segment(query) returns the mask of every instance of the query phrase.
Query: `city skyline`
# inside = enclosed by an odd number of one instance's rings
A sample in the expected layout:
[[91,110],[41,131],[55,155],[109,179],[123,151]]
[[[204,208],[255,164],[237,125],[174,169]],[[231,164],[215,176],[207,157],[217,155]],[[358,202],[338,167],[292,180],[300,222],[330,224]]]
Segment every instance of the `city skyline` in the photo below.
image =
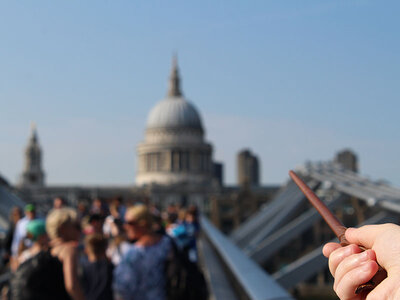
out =
[[37,122],[47,184],[133,184],[136,170],[136,147],[143,139],[147,116],[151,108],[166,95],[172,53],[177,52],[182,79],[182,89],[186,98],[199,109],[206,132],[205,139],[214,145],[214,159],[225,164],[225,183],[236,183],[236,154],[244,148],[249,148],[260,158],[262,184],[282,183],[288,178],[287,171],[308,161],[331,160],[337,151],[350,147],[359,157],[360,173],[375,179],[384,179],[400,187],[400,163],[396,160],[400,147],[398,113],[399,52],[398,22],[395,12],[399,4],[390,0],[385,6],[374,1],[333,1],[325,4],[318,1],[277,3],[256,1],[250,5],[238,2],[191,4],[179,1],[154,5],[147,3],[114,2],[60,3],[44,2],[40,4],[23,1],[0,4],[0,35],[4,45],[0,50],[0,101],[1,105],[0,174],[15,184],[23,169],[23,152],[28,140],[30,122]]

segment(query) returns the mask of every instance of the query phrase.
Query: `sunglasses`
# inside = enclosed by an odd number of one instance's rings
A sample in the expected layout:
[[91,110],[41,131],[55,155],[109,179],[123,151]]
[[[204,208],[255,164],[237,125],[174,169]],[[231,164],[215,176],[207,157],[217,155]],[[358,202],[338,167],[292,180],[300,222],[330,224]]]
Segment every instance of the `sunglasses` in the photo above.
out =
[[127,225],[134,226],[138,224],[136,221],[132,220],[130,221],[125,221],[126,226]]

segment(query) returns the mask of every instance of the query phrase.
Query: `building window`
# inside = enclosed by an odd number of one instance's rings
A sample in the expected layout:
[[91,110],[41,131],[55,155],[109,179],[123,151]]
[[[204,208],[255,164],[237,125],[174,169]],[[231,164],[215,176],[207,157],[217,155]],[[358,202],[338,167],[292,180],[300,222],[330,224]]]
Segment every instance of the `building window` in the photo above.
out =
[[187,151],[182,151],[180,157],[180,162],[181,170],[184,171],[189,171],[190,169],[190,159],[189,152]]
[[172,170],[175,171],[180,171],[181,166],[180,163],[180,152],[178,151],[173,151],[172,154]]

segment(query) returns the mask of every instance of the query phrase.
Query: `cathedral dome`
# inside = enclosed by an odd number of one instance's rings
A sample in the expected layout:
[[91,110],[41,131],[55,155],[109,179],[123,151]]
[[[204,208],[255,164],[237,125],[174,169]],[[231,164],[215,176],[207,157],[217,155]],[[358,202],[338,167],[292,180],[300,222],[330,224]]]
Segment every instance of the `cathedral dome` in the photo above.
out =
[[151,110],[148,116],[144,141],[138,145],[137,149],[138,155],[138,169],[136,177],[136,185],[156,184],[160,185],[183,184],[210,184],[212,177],[212,145],[204,141],[204,130],[200,114],[194,105],[186,100],[181,91],[176,56],[173,61],[172,70],[169,79],[169,88],[166,97],[155,105]]
[[194,105],[185,100],[180,89],[180,81],[176,58],[175,56],[173,63],[169,81],[169,87],[167,97],[163,100],[157,103],[150,112],[147,122],[147,129],[194,129],[203,132],[203,128],[200,116]]
[[203,131],[203,128],[200,116],[196,108],[190,103],[180,96],[176,96],[170,97],[170,96],[156,104],[150,112],[147,122],[147,129],[166,128],[186,128],[197,129]]

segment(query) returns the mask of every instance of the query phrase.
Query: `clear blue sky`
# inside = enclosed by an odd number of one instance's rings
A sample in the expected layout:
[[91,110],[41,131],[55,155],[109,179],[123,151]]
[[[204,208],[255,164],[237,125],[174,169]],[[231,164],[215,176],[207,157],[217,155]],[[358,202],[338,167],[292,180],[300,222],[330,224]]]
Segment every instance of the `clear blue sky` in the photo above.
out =
[[142,140],[148,111],[165,96],[172,55],[177,50],[184,94],[200,110],[207,132],[206,137],[214,146],[214,158],[225,163],[225,181],[232,184],[236,179],[235,154],[246,146],[258,155],[262,164],[262,183],[280,183],[286,180],[288,170],[305,162],[331,159],[338,150],[351,147],[359,156],[361,173],[375,179],[384,179],[400,187],[400,125],[399,121],[400,51],[399,1],[346,0],[338,1],[200,1],[93,1],[1,1],[0,8],[0,173],[14,183],[23,169],[23,151],[28,139],[30,122],[36,121],[44,154],[44,166],[48,183],[115,184],[130,184],[134,182],[136,166],[136,145]]

